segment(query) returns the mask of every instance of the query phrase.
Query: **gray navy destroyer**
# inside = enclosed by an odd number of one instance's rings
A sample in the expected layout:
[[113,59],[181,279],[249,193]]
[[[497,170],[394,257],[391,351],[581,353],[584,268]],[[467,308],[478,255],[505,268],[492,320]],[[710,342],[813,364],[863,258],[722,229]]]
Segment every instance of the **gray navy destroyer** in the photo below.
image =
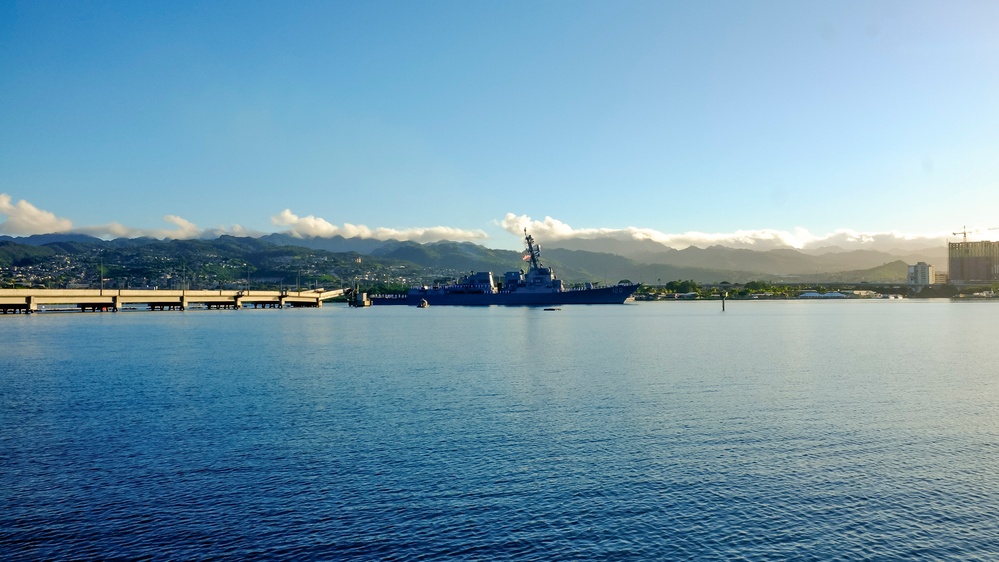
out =
[[525,306],[548,306],[574,304],[622,304],[639,288],[640,284],[620,284],[611,286],[595,287],[588,283],[582,288],[565,288],[562,280],[557,278],[552,268],[544,266],[540,260],[540,247],[525,230],[526,251],[523,259],[531,264],[526,274],[523,270],[506,272],[498,283],[491,272],[476,272],[464,277],[455,284],[412,287],[407,294],[395,296],[372,296],[373,305],[397,304],[417,306],[460,305],[467,306],[502,305]]

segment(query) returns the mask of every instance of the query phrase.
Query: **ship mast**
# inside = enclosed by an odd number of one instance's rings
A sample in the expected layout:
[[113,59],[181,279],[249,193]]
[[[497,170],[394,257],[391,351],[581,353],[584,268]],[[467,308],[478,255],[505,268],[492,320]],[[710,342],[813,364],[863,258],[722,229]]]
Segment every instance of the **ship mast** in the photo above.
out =
[[527,246],[528,256],[531,263],[532,269],[538,269],[542,266],[539,261],[540,255],[540,247],[536,246],[532,236],[528,234],[526,228],[524,229],[525,239]]

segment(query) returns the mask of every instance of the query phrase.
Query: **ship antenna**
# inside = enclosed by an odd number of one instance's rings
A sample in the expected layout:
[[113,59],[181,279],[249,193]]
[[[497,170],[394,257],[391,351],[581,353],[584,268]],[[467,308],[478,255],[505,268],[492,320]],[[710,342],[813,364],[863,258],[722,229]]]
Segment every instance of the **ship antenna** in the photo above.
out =
[[533,237],[527,233],[526,227],[524,230],[526,243],[528,248],[528,256],[531,263],[532,269],[539,269],[541,266],[539,262],[540,254],[540,248],[535,246]]

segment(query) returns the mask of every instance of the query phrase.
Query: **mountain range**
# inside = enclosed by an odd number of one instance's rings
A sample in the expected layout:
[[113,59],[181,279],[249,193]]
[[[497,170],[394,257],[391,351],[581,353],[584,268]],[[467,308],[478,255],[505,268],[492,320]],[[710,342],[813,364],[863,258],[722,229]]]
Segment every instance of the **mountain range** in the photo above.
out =
[[[715,246],[704,248],[693,247],[677,250],[652,241],[626,241],[604,238],[544,242],[543,260],[568,282],[599,280],[610,282],[626,279],[648,283],[678,279],[691,279],[701,283],[731,282],[735,283],[757,280],[796,282],[904,282],[908,264],[927,261],[941,271],[946,268],[947,248],[928,248],[920,252],[855,250],[830,247],[807,251],[786,248],[762,251]],[[336,253],[353,253],[414,264],[425,267],[460,271],[489,270],[498,273],[522,266],[521,252],[487,248],[473,243],[444,241],[428,243],[406,241],[335,237],[327,238],[303,238],[277,233],[258,237],[257,242],[279,246],[291,246]],[[79,234],[44,234],[25,237],[0,236],[0,247],[13,251],[11,244],[33,246],[78,244],[122,247],[160,242],[153,239],[119,239],[108,241]]]
[[649,240],[637,241],[623,241],[611,239],[577,239],[573,240],[551,242],[546,246],[575,250],[610,253],[627,257],[639,263],[658,264],[728,271],[745,271],[776,275],[807,275],[871,269],[899,260],[912,265],[921,261],[933,264],[939,269],[945,269],[948,248],[928,248],[918,252],[896,250],[888,252],[868,250],[846,250],[834,246],[808,251],[787,248],[762,251],[715,246],[703,248],[691,246],[680,251]]
[[[932,264],[939,270],[946,270],[947,247],[927,248],[917,252],[898,250],[891,251],[849,250],[833,246],[807,251],[788,248],[762,251],[715,246],[704,248],[692,247],[676,250],[650,240],[626,241],[610,238],[555,241],[544,243],[544,258],[557,266],[562,276],[569,280],[584,278],[614,280],[621,278],[652,280],[692,279],[699,282],[717,282],[723,279],[740,282],[757,279],[796,281],[839,281],[904,282],[908,265],[922,261]],[[464,265],[455,269],[469,269],[503,271],[502,264],[517,263],[520,253],[501,250],[492,250],[470,243],[440,242],[423,244],[390,240],[331,238],[297,238],[284,234],[273,234],[262,238],[280,245],[296,245],[331,251],[349,251],[409,261],[426,266]]]

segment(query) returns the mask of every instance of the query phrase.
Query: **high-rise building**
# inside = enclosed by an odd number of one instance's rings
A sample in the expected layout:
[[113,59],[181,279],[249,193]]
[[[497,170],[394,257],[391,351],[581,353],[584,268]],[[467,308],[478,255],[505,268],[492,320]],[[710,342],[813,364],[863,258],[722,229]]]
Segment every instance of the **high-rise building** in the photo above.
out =
[[923,262],[918,262],[917,265],[908,265],[908,284],[912,286],[926,286],[934,284],[935,280],[935,275],[934,266]]
[[961,242],[949,243],[948,253],[949,261],[948,275],[952,284],[990,283],[999,280],[999,242],[983,241],[976,242]]

